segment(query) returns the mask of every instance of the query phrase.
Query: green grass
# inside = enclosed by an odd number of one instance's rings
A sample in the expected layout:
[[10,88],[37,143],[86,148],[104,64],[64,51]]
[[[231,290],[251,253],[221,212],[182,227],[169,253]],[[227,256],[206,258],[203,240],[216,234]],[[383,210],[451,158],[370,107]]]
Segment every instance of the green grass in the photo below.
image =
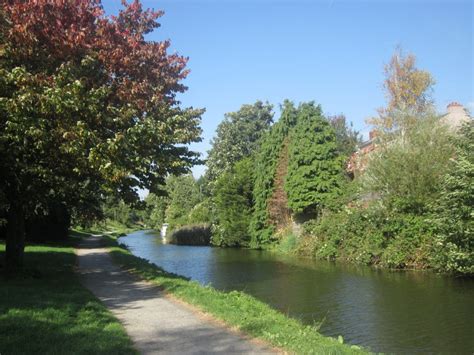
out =
[[86,236],[92,234],[105,234],[110,235],[114,237],[123,236],[132,232],[143,229],[143,225],[138,225],[128,226],[121,223],[113,220],[108,219],[102,222],[96,223],[90,227],[84,228],[77,226],[72,230],[72,235],[81,236]]
[[[74,271],[76,259],[73,248],[74,241],[60,245],[44,245],[28,246],[25,251],[25,269],[16,275],[7,277],[0,267],[0,355],[12,354],[136,354],[131,342],[122,326],[102,304],[88,290],[83,287]],[[0,241],[0,263],[3,264],[5,244]]]
[[239,291],[226,292],[218,291],[211,287],[204,287],[197,283],[176,275],[168,273],[143,259],[135,256],[125,249],[117,244],[114,238],[110,237],[105,242],[110,246],[111,254],[115,262],[121,266],[158,285],[171,294],[184,301],[197,307],[250,335],[267,341],[273,345],[284,349],[292,353],[311,354],[309,353],[340,354],[365,353],[365,351],[356,346],[343,344],[342,336],[338,339],[322,336],[315,327],[304,325],[297,320],[288,317],[249,295]]

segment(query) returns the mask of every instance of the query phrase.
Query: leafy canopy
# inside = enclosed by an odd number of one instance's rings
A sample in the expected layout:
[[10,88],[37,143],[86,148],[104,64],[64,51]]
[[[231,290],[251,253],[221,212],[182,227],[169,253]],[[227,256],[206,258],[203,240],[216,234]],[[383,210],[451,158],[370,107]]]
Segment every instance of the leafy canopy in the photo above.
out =
[[326,206],[328,202],[341,194],[341,187],[344,183],[342,174],[344,161],[338,154],[338,147],[334,130],[322,113],[321,107],[311,102],[301,104],[298,109],[297,122],[289,137],[288,172],[286,179],[285,186],[288,196],[288,206],[294,213],[316,215]]
[[139,1],[125,2],[117,16],[106,17],[99,0],[52,1],[48,0],[26,1],[14,0],[1,2],[0,36],[2,40],[0,51],[0,200],[7,210],[7,262],[19,265],[23,249],[24,220],[28,215],[47,212],[47,206],[52,202],[63,203],[85,219],[91,218],[105,195],[115,193],[127,202],[138,201],[137,188],[153,189],[162,185],[167,174],[186,172],[198,160],[198,154],[188,150],[188,143],[199,141],[201,130],[199,126],[202,110],[180,107],[175,95],[187,89],[182,83],[188,72],[186,65],[187,59],[177,54],[168,54],[169,42],[147,41],[144,36],[159,27],[158,19],[163,13],[144,9]]
[[382,138],[379,142],[376,150],[371,153],[367,169],[362,178],[365,190],[380,196],[385,204],[389,207],[408,212],[420,213],[426,210],[429,203],[437,199],[441,181],[448,168],[448,162],[454,153],[451,139],[446,127],[441,124],[438,117],[433,116],[420,121],[402,136],[394,136],[389,140]]
[[387,102],[387,107],[378,109],[379,116],[368,121],[382,134],[400,133],[402,134],[410,129],[419,120],[425,117],[433,114],[433,103],[431,95],[435,81],[429,72],[416,68],[416,57],[412,54],[405,55],[401,48],[397,48],[390,61],[385,67],[385,80],[383,85]]
[[216,183],[213,200],[216,214],[216,219],[212,239],[213,244],[221,246],[248,246],[250,241],[249,228],[253,205],[253,185],[254,165],[251,158],[247,158],[238,162],[231,170],[224,173],[219,177]]
[[197,159],[197,154],[188,150],[186,144],[199,140],[201,110],[179,108],[176,94],[187,89],[181,82],[187,75],[186,58],[166,52],[171,43],[147,41],[145,35],[160,26],[157,20],[163,13],[143,9],[139,1],[126,4],[116,17],[105,17],[100,2],[95,0],[58,2],[44,0],[24,2],[19,0],[2,3],[2,13],[7,20],[1,25],[1,35],[4,40],[0,53],[0,147],[3,153],[0,158],[1,183],[10,205],[14,200],[25,206],[30,204],[32,210],[40,208],[50,199],[65,200],[69,206],[78,206],[80,201],[93,203],[104,191],[119,192],[127,202],[137,199],[136,188],[152,188],[161,184],[168,173],[186,171]]
[[434,205],[436,214],[436,221],[439,228],[439,234],[437,242],[438,249],[435,258],[436,265],[439,269],[462,274],[474,274],[474,148],[474,125],[470,122],[464,126],[456,140],[456,157],[450,161],[449,172],[443,177],[439,198]]
[[212,147],[208,154],[206,175],[210,181],[214,181],[224,172],[242,159],[250,156],[256,151],[260,143],[260,139],[269,129],[273,121],[272,105],[258,101],[253,104],[242,105],[240,109],[236,112],[226,113],[224,119],[217,127],[216,135],[211,142]]

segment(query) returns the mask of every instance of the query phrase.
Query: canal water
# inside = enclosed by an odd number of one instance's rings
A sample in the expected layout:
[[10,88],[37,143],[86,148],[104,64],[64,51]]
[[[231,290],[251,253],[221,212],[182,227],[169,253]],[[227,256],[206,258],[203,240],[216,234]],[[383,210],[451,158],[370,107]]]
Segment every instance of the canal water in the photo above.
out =
[[289,257],[278,256],[270,252],[252,250],[163,245],[158,234],[150,231],[139,231],[119,239],[133,254],[149,260],[169,272],[176,273],[221,290],[241,290],[269,304],[275,308],[307,324],[322,323],[320,333],[331,336],[342,335],[346,343],[365,346],[374,351],[389,353],[461,353],[472,354],[474,350],[474,280],[445,277],[428,272],[397,272]]

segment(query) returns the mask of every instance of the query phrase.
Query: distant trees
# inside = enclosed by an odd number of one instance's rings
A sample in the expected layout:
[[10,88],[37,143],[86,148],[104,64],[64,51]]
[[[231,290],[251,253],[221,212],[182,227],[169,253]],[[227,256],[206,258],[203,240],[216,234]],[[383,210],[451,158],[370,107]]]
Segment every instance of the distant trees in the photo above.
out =
[[145,211],[145,216],[144,221],[147,227],[159,230],[165,221],[165,214],[168,201],[168,197],[155,194],[156,193],[149,193],[146,197],[144,202],[146,206]]
[[246,158],[236,163],[229,171],[224,173],[217,179],[214,191],[213,201],[216,215],[215,216],[213,235],[212,238],[213,244],[220,246],[241,246],[245,247],[249,246],[250,241],[249,226],[251,217],[253,210],[253,189],[254,165],[251,158]]
[[168,196],[166,209],[165,212],[165,219],[168,224],[169,222],[169,229],[171,230],[177,227],[185,225],[189,223],[189,215],[195,206],[202,201],[202,196],[194,178],[191,174],[186,175],[176,176],[171,176],[166,179],[166,191]]
[[29,216],[45,211],[51,202],[65,203],[76,215],[88,216],[95,211],[105,195],[116,192],[126,202],[137,201],[136,188],[153,188],[163,184],[165,176],[171,173],[185,173],[198,159],[198,155],[187,148],[186,144],[199,140],[201,110],[180,108],[175,96],[187,88],[180,82],[187,76],[186,58],[167,52],[169,41],[155,42],[145,40],[145,35],[159,26],[157,20],[163,13],[143,9],[138,0],[125,5],[116,17],[105,17],[99,1],[54,2],[43,0],[25,2],[17,0],[1,3],[0,35],[2,39],[0,69],[0,203],[6,211],[7,229],[7,264],[12,267],[21,265],[24,245],[24,221]]
[[208,153],[206,177],[210,182],[214,181],[224,172],[242,159],[248,157],[254,153],[258,148],[260,139],[269,129],[273,121],[272,105],[257,100],[254,104],[244,104],[238,111],[225,114],[225,118],[217,127],[216,135],[211,142],[212,148]]

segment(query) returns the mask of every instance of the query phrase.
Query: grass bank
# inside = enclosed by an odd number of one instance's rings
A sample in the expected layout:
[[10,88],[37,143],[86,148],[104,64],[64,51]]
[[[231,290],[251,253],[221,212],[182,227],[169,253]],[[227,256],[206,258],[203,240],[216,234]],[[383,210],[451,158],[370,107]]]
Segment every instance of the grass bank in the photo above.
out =
[[119,245],[113,237],[108,237],[107,242],[114,260],[119,265],[158,285],[171,294],[184,301],[193,305],[251,336],[265,340],[273,345],[284,349],[292,353],[308,354],[313,353],[336,354],[354,354],[365,353],[365,351],[356,346],[344,345],[342,338],[336,339],[324,336],[317,332],[317,327],[307,326],[296,320],[285,316],[264,303],[242,292],[235,291],[229,292],[218,291],[211,287],[204,287],[197,283],[176,275],[168,273],[143,259],[133,255],[127,250]]
[[[21,273],[7,277],[0,267],[0,354],[136,354],[131,341],[122,326],[92,293],[83,287],[74,271],[76,260],[74,252],[74,242],[60,244],[27,246],[25,250],[25,268]],[[5,244],[0,241],[0,264],[4,265]]]
[[75,226],[73,229],[72,234],[76,236],[86,236],[92,234],[106,234],[114,237],[123,236],[132,232],[143,229],[143,226],[138,224],[134,225],[126,225],[114,220],[107,219],[105,221],[93,224],[92,226],[86,228],[78,226]]

